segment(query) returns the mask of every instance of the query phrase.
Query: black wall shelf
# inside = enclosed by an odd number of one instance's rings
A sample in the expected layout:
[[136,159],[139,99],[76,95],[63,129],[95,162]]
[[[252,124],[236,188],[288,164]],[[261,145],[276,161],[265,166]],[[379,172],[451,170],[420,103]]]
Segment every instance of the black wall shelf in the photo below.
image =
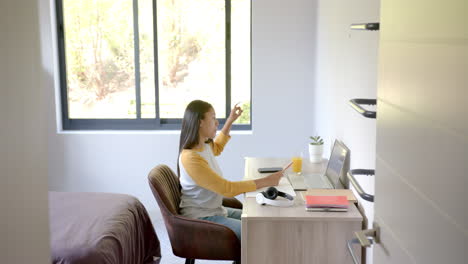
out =
[[[354,187],[361,198],[365,200],[370,202],[374,202],[374,195],[369,194],[364,191],[357,180],[356,181],[355,175],[360,175],[375,176],[375,170],[369,169],[354,169],[348,171],[347,176],[348,179]],[[376,119],[378,112],[369,110],[363,107],[363,105],[377,105],[377,99],[370,99],[356,98],[349,100],[350,106],[363,116],[369,118]],[[379,31],[380,29],[380,22],[372,22],[370,23],[354,23],[350,25],[350,30],[356,30]],[[354,262],[357,263],[355,258],[353,254],[352,254]],[[349,242],[348,244],[348,248],[351,249]]]
[[370,202],[374,202],[374,195],[369,194],[363,191],[362,187],[360,185],[355,178],[355,175],[361,175],[374,176],[375,174],[375,170],[365,169],[353,169],[355,170],[350,170],[347,174],[349,180],[356,190],[361,198],[365,200]]
[[357,98],[355,99],[351,99],[349,102],[352,107],[359,113],[363,116],[367,118],[371,118],[375,119],[376,117],[376,112],[367,110],[360,105],[375,105],[377,104],[377,100],[375,99],[365,99]]
[[378,31],[380,28],[380,23],[376,22],[372,23],[361,23],[351,24],[350,29],[355,30],[363,30]]

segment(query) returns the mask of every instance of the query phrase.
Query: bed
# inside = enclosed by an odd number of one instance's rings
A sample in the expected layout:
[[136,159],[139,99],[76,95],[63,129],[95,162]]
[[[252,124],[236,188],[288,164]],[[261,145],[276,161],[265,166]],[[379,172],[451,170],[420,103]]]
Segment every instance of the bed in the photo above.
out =
[[122,194],[100,193],[49,192],[49,204],[51,251],[52,263],[65,264],[83,264],[88,263],[99,264],[103,263],[130,264],[150,263],[155,264],[159,263],[161,254],[159,242],[147,212],[139,200],[134,197]]

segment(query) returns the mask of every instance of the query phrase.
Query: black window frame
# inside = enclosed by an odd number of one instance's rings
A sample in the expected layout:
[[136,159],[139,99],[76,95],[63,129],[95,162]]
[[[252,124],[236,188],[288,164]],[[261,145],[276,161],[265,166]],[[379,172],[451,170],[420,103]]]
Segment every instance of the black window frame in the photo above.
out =
[[[65,34],[64,28],[63,5],[63,0],[56,0],[57,35],[60,82],[60,94],[61,106],[62,130],[181,130],[182,118],[160,118],[159,103],[158,57],[157,34],[157,0],[152,0],[153,11],[154,45],[155,102],[156,118],[141,118],[140,76],[139,65],[139,43],[138,20],[138,0],[133,0],[133,19],[134,31],[135,79],[136,105],[137,117],[134,119],[70,119],[68,113],[68,91],[66,71]],[[226,4],[225,10],[226,14],[225,32],[226,40],[226,118],[218,118],[220,125],[224,125],[225,121],[231,110],[231,8],[231,0],[224,0]],[[252,35],[252,1],[250,1],[250,103],[250,124],[233,124],[231,130],[252,130]]]

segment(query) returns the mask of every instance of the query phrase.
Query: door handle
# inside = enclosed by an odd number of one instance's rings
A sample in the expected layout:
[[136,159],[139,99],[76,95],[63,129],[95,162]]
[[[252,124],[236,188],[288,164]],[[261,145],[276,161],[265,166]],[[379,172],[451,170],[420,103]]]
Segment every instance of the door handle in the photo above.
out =
[[354,244],[358,244],[366,248],[371,246],[372,244],[381,242],[380,241],[380,228],[377,223],[373,222],[373,227],[372,229],[357,231],[353,234],[355,234],[355,238],[352,239],[347,242],[347,247],[350,254],[352,258],[354,264],[360,264],[360,262],[357,258],[353,250],[352,245]]
[[362,247],[370,247],[372,244],[371,240],[367,237],[372,237],[375,242],[378,242],[378,238],[380,234],[380,230],[378,226],[377,227],[375,222],[373,225],[374,228],[372,229],[364,230],[355,232],[355,236],[356,236],[359,242]]

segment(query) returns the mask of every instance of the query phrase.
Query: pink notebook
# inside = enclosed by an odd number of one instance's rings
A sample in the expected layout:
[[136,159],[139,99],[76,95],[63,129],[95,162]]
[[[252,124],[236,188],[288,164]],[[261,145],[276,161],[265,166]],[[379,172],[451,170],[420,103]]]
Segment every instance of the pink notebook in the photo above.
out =
[[349,204],[348,200],[346,196],[317,196],[307,195],[306,198],[306,208],[348,208]]

